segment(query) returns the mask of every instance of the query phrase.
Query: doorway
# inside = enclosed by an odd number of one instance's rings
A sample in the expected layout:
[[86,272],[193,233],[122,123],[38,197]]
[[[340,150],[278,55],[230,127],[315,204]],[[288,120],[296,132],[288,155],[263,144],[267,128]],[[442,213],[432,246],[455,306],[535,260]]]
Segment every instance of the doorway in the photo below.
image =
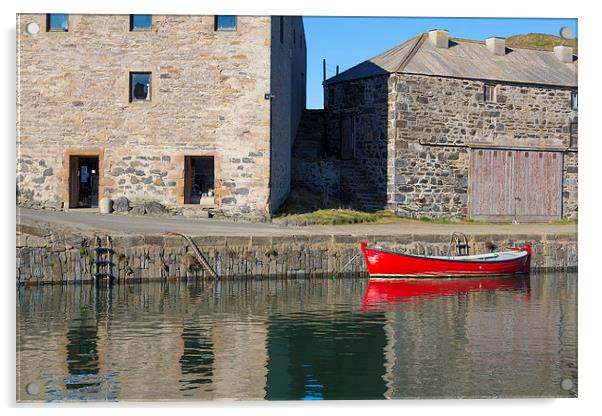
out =
[[214,160],[213,156],[185,156],[185,204],[194,204],[209,203],[214,201]]
[[345,114],[341,120],[340,133],[341,131],[341,159],[346,160],[355,159],[355,145],[354,128],[353,115],[349,114]]
[[501,222],[520,221],[518,222],[543,222],[562,219],[562,153],[546,151],[509,150],[495,149],[473,149],[471,154],[470,177],[471,219]]
[[70,192],[69,203],[69,208],[98,208],[99,170],[99,156],[70,156],[69,163],[70,168],[69,183]]

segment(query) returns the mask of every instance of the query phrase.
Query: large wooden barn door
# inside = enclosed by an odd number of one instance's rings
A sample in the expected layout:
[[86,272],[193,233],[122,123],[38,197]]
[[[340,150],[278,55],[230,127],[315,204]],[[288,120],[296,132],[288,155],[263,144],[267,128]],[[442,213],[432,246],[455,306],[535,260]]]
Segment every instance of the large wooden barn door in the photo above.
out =
[[548,152],[482,149],[473,149],[471,154],[470,169],[470,202],[472,219],[504,222],[516,220],[521,222],[540,221],[547,221],[561,218],[561,207],[562,155],[555,152]]
[[471,184],[471,218],[476,219],[504,221],[511,221],[513,217],[514,196],[513,183],[513,151],[496,150],[476,149],[472,151],[471,160],[470,174]]
[[562,154],[557,152],[515,151],[515,176],[514,185],[517,198],[516,203],[516,212],[517,220],[525,222],[538,221],[549,221],[561,218],[562,210]]

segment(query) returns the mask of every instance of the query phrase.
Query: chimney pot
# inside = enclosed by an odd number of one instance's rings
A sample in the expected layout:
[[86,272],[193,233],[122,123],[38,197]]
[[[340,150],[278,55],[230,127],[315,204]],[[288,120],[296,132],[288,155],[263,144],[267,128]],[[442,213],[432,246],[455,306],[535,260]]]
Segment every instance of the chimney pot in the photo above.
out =
[[486,45],[488,50],[495,55],[504,56],[506,53],[505,39],[503,38],[496,37],[493,37],[486,39]]
[[440,29],[436,29],[428,31],[429,39],[433,45],[438,48],[448,48],[449,44],[448,31]]
[[573,60],[573,48],[568,46],[555,46],[554,48],[554,52],[556,56],[561,62],[566,63],[571,63]]

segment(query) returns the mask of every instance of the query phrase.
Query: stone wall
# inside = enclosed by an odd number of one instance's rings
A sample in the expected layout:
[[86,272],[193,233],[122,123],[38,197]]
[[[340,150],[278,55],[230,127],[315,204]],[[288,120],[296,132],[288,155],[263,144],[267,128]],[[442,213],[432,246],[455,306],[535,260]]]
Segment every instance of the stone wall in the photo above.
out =
[[[112,274],[119,282],[131,282],[154,279],[209,278],[208,274],[194,261],[193,249],[182,237],[158,235],[114,235],[109,245],[106,235],[84,235],[63,230],[54,230],[43,227],[19,225],[17,229],[17,260],[16,269],[17,283],[70,283],[94,280],[94,274],[99,270],[96,264],[98,248],[112,247],[108,257]],[[360,254],[359,243],[360,239],[384,248],[417,254],[446,255],[449,243],[449,235],[413,235],[360,237],[347,235],[294,235],[279,237],[194,237],[194,241],[221,279],[281,277],[304,277],[345,272],[365,273],[365,264]],[[575,270],[577,266],[577,235],[538,234],[534,235],[480,235],[469,238],[472,252],[486,252],[491,241],[500,247],[529,243],[533,246],[532,270]]]
[[327,128],[327,150],[330,155],[340,155],[341,147],[341,120],[347,116],[352,117],[353,129],[353,137],[355,144],[355,158],[358,168],[363,170],[374,186],[374,192],[385,195],[387,188],[388,128],[389,109],[388,98],[388,76],[385,75],[330,85],[326,88]]
[[[268,205],[270,174],[279,175],[279,171],[270,172],[270,101],[264,98],[273,81],[270,71],[272,32],[272,17],[238,16],[236,30],[214,30],[214,16],[153,16],[151,31],[129,32],[129,15],[69,15],[69,32],[47,32],[45,14],[19,14],[17,18],[18,80],[17,100],[18,112],[18,149],[17,180],[19,204],[58,209],[68,207],[69,155],[92,155],[100,158],[99,198],[125,196],[132,200],[152,199],[169,206],[181,206],[184,202],[184,156],[213,156],[215,161],[215,203],[224,215],[232,217],[262,217],[270,214]],[[129,103],[129,73],[151,71],[151,101]],[[289,113],[284,130],[275,129],[274,152],[290,155],[291,118],[292,107],[289,96],[280,107],[285,114],[274,115],[279,119]],[[292,79],[289,74],[277,93],[283,98],[290,92]],[[39,23],[41,31],[34,35],[28,34],[24,28],[31,22]],[[301,74],[296,75],[296,109],[302,105],[299,93]],[[287,190],[280,186],[278,196]],[[284,172],[284,183],[291,174]],[[284,170],[290,171],[290,160]],[[296,31],[302,33],[302,25]]]
[[[393,200],[396,212],[401,215],[416,216],[430,215],[435,217],[464,219],[468,218],[469,199],[468,195],[469,151],[463,146],[472,145],[501,146],[521,148],[529,147],[544,148],[569,148],[569,125],[575,114],[571,108],[570,89],[521,85],[499,84],[495,86],[497,98],[495,103],[483,102],[483,81],[401,74],[391,76],[390,85],[395,91],[395,109],[390,120],[395,132],[395,178]],[[575,217],[576,204],[565,201],[564,218]],[[421,143],[450,145],[450,147],[432,147]],[[569,181],[576,189],[576,176]]]
[[299,186],[307,188],[313,192],[319,194],[323,194],[335,197],[340,199],[341,187],[341,170],[339,161],[326,159],[322,160],[300,159],[294,158],[292,161],[292,187]]
[[286,16],[273,16],[271,23],[271,92],[273,96],[271,103],[272,116],[271,120],[272,150],[270,163],[271,167],[271,212],[275,213],[285,200],[290,190],[291,180],[291,157],[292,147],[305,104],[305,86],[306,54],[305,39],[302,18]]
[[[386,193],[387,207],[401,216],[453,219],[469,219],[469,178],[470,148],[479,146],[512,148],[565,149],[569,148],[571,120],[576,120],[576,112],[571,109],[571,89],[514,84],[499,84],[495,86],[497,98],[495,103],[483,102],[483,81],[408,74],[392,74],[330,84],[326,86],[325,104],[328,130],[328,145],[331,153],[338,154],[340,150],[340,118],[351,113],[355,125],[356,159],[359,165],[375,183],[377,191]],[[560,153],[564,158],[563,187],[563,218],[577,218],[577,153],[576,149]]]
[[569,219],[577,219],[578,215],[578,151],[570,151],[565,153],[564,157],[563,172],[563,217]]

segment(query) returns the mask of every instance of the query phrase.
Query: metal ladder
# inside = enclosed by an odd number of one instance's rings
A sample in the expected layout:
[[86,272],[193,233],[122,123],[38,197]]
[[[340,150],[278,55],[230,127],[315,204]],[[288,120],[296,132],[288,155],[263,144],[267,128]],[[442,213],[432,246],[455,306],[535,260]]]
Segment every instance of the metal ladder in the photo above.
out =
[[467,239],[466,235],[460,232],[454,232],[451,237],[450,242],[448,247],[448,251],[447,255],[451,257],[452,246],[455,246],[456,253],[454,254],[457,256],[466,256],[470,255],[470,246]]
[[112,238],[107,235],[106,238],[106,245],[102,246],[102,240],[100,236],[96,236],[96,247],[94,248],[95,258],[94,260],[95,268],[94,276],[97,283],[108,279],[110,284],[114,282],[115,276],[113,272],[114,270],[113,256],[114,252],[112,244]]

